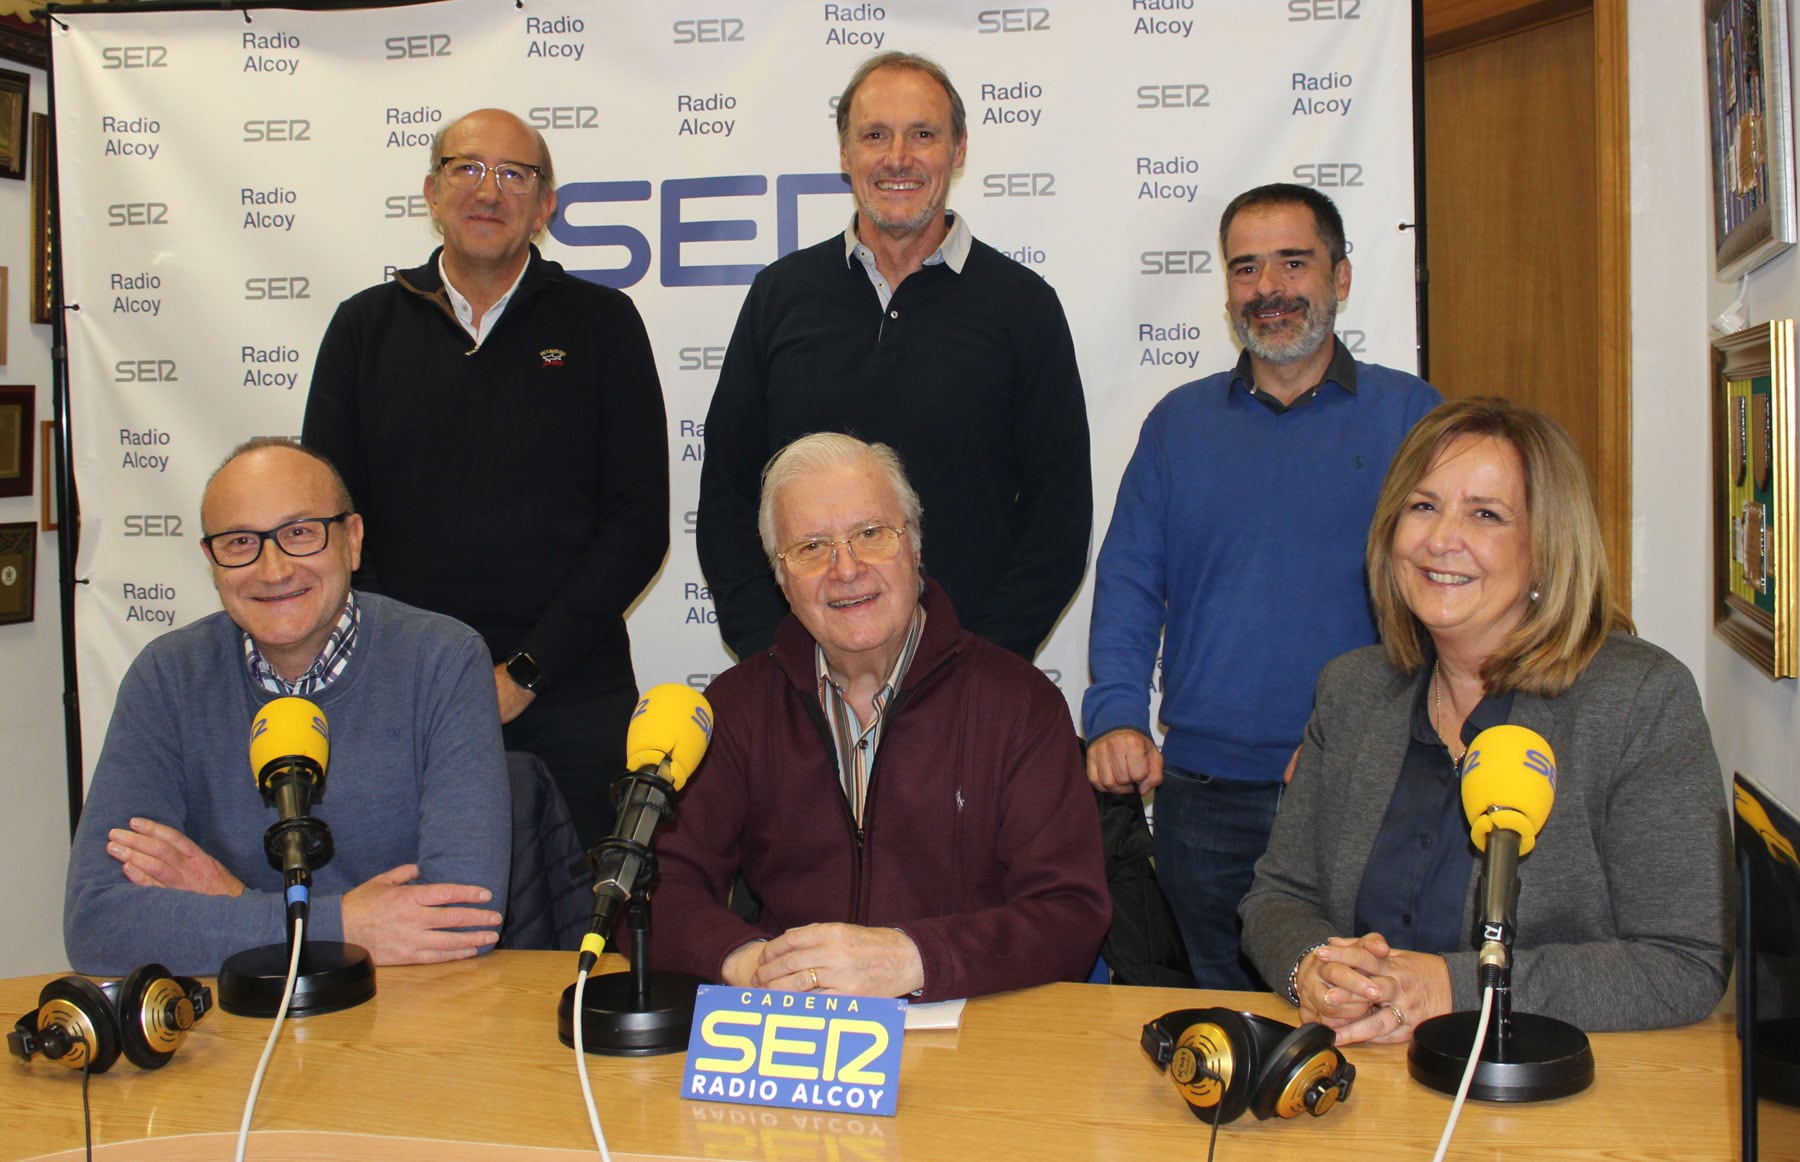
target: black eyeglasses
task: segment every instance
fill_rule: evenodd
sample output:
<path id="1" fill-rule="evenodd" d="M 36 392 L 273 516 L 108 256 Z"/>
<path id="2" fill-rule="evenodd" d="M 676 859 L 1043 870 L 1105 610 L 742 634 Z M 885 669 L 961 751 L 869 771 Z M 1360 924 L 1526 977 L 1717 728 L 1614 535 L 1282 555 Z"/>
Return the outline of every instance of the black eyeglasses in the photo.
<path id="1" fill-rule="evenodd" d="M 231 530 L 202 537 L 201 541 L 212 561 L 221 568 L 238 568 L 247 566 L 260 559 L 265 541 L 272 541 L 289 557 L 307 557 L 319 554 L 328 546 L 330 526 L 344 521 L 352 512 L 348 510 L 327 518 L 299 518 L 265 531 Z"/>
<path id="2" fill-rule="evenodd" d="M 500 162 L 491 167 L 476 159 L 465 157 L 443 157 L 438 160 L 445 181 L 455 189 L 472 189 L 478 187 L 489 172 L 494 173 L 497 187 L 507 194 L 522 196 L 532 192 L 543 173 L 541 167 L 519 162 Z"/>

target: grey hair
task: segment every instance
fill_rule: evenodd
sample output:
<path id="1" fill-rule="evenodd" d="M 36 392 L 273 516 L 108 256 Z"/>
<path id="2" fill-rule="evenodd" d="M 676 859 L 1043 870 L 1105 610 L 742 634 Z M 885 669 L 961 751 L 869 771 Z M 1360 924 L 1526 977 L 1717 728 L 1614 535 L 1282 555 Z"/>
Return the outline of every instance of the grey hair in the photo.
<path id="1" fill-rule="evenodd" d="M 866 466 L 876 469 L 886 480 L 899 501 L 916 552 L 923 549 L 922 505 L 917 493 L 908 480 L 898 453 L 887 444 L 866 442 L 852 436 L 833 432 L 818 432 L 799 437 L 777 452 L 764 467 L 758 513 L 758 529 L 764 551 L 778 582 L 784 579 L 776 537 L 773 502 L 780 491 L 804 476 L 820 470 Z"/>

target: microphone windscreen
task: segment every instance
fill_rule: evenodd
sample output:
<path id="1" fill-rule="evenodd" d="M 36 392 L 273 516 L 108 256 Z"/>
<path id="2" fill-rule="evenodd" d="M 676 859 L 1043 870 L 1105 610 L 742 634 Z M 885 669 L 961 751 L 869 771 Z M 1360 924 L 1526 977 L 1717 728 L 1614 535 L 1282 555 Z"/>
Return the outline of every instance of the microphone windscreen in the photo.
<path id="1" fill-rule="evenodd" d="M 1512 724 L 1501 724 L 1482 731 L 1472 741 L 1464 760 L 1461 787 L 1462 802 L 1476 848 L 1485 852 L 1489 832 L 1499 827 L 1521 835 L 1520 855 L 1529 854 L 1551 810 L 1555 792 L 1556 770 L 1554 755 L 1547 741 L 1533 730 Z"/>
<path id="2" fill-rule="evenodd" d="M 712 710 L 703 695 L 689 686 L 671 683 L 654 686 L 642 696 L 628 724 L 626 769 L 635 771 L 658 766 L 667 758 L 669 764 L 670 777 L 676 790 L 680 790 L 699 763 L 709 744 L 713 726 Z"/>
<path id="3" fill-rule="evenodd" d="M 251 728 L 249 749 L 251 768 L 260 786 L 265 769 L 278 760 L 295 757 L 310 759 L 322 772 L 327 768 L 329 749 L 327 721 L 321 710 L 309 700 L 297 697 L 282 697 L 267 703 L 256 715 Z"/>

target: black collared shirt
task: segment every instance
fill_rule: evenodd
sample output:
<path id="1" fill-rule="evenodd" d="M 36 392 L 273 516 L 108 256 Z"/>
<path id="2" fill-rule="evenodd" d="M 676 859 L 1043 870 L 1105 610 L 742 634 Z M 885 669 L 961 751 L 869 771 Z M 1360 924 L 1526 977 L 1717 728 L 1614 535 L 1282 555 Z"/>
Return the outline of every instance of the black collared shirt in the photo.
<path id="1" fill-rule="evenodd" d="M 1321 382 L 1297 396 L 1291 404 L 1286 404 L 1254 383 L 1250 354 L 1247 350 L 1242 352 L 1233 374 L 1233 385 L 1241 384 L 1250 396 L 1278 415 L 1291 409 L 1313 403 L 1323 385 L 1334 382 L 1351 394 L 1356 394 L 1356 362 L 1347 348 L 1333 336 L 1334 353 Z"/>
<path id="2" fill-rule="evenodd" d="M 1469 949 L 1471 933 L 1463 929 L 1463 910 L 1477 857 L 1462 804 L 1459 772 L 1431 723 L 1431 666 L 1423 668 L 1411 715 L 1409 748 L 1361 880 L 1354 918 L 1356 933 L 1381 932 L 1392 946 L 1433 954 Z M 1468 715 L 1461 732 L 1465 749 L 1482 729 L 1509 721 L 1514 694 L 1487 695 Z"/>

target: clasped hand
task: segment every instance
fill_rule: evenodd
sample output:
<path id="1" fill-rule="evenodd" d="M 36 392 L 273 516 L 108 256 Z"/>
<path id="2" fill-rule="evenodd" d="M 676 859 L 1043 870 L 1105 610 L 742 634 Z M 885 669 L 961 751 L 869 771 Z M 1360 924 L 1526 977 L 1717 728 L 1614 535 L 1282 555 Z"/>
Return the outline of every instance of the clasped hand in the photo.
<path id="1" fill-rule="evenodd" d="M 908 995 L 924 986 L 923 969 L 918 947 L 900 930 L 839 923 L 820 923 L 794 928 L 771 940 L 750 942 L 734 951 L 726 960 L 721 974 L 726 984 L 792 991 L 817 991 L 865 996 L 893 997 Z"/>
<path id="2" fill-rule="evenodd" d="M 1397 1043 L 1409 1041 L 1419 1023 L 1450 1011 L 1453 1000 L 1447 963 L 1439 956 L 1392 948 L 1380 933 L 1370 933 L 1360 937 L 1335 937 L 1303 957 L 1294 978 L 1301 1018 L 1334 1029 L 1338 1046 L 1360 1042 Z"/>

